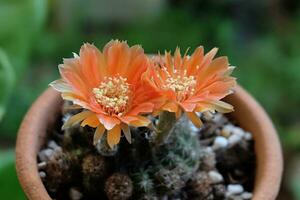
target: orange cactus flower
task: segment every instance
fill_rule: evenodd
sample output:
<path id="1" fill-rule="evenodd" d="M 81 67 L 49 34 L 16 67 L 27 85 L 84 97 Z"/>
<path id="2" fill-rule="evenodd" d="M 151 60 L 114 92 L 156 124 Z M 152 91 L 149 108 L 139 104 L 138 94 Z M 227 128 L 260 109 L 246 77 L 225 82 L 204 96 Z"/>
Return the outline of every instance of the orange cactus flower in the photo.
<path id="1" fill-rule="evenodd" d="M 236 83 L 235 78 L 229 76 L 235 67 L 230 66 L 226 57 L 221 57 L 213 59 L 217 52 L 217 48 L 213 49 L 205 55 L 203 47 L 199 46 L 190 57 L 185 54 L 182 58 L 179 47 L 178 49 L 177 47 L 173 58 L 170 52 L 166 52 L 164 56 L 154 57 L 153 65 L 149 69 L 144 76 L 146 81 L 166 96 L 167 100 L 165 104 L 160 108 L 163 110 L 176 113 L 177 118 L 181 115 L 182 111 L 185 111 L 190 120 L 198 127 L 199 127 L 203 124 L 195 112 L 214 111 L 225 113 L 233 110 L 232 106 L 220 100 L 232 92 L 232 89 Z"/>
<path id="2" fill-rule="evenodd" d="M 147 69 L 150 63 L 142 48 L 138 45 L 129 47 L 126 42 L 121 42 L 116 40 L 110 42 L 104 47 L 103 52 L 99 51 L 94 45 L 89 44 L 85 44 L 81 47 L 79 55 L 74 54 L 74 58 L 64 59 L 63 64 L 59 65 L 59 69 L 62 79 L 56 80 L 50 84 L 53 88 L 62 93 L 62 98 L 73 102 L 76 107 L 84 108 L 83 111 L 73 116 L 64 124 L 63 128 L 67 128 L 81 122 L 81 127 L 86 125 L 96 128 L 94 139 L 94 144 L 98 141 L 107 129 L 107 141 L 110 147 L 119 143 L 122 130 L 127 140 L 131 141 L 129 125 L 137 127 L 146 126 L 150 123 L 150 120 L 141 114 L 151 113 L 155 106 L 155 102 L 159 102 L 159 97 L 158 93 L 141 79 L 142 75 Z"/>

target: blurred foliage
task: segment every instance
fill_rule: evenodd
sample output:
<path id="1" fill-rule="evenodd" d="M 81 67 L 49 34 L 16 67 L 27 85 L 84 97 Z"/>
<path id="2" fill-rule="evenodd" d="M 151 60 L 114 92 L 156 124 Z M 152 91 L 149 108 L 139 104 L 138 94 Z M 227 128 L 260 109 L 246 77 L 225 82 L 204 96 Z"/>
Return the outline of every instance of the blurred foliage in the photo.
<path id="1" fill-rule="evenodd" d="M 108 1 L 88 0 L 84 1 L 78 0 L 51 1 L 41 0 L 0 0 L 0 85 L 0 115 L 6 111 L 0 124 L 0 136 L 14 140 L 19 125 L 27 109 L 38 95 L 47 87 L 48 83 L 58 77 L 57 66 L 64 57 L 70 57 L 72 52 L 78 52 L 79 48 L 83 42 L 95 43 L 99 48 L 112 38 L 127 40 L 129 44 L 141 43 L 147 53 L 157 53 L 157 51 L 174 50 L 177 45 L 183 50 L 189 47 L 191 52 L 198 45 L 204 45 L 207 51 L 216 45 L 220 50 L 219 55 L 227 55 L 232 65 L 238 66 L 234 73 L 238 78 L 238 82 L 254 95 L 272 117 L 279 132 L 285 152 L 300 152 L 300 113 L 299 109 L 300 101 L 300 36 L 300 1 L 294 0 L 255 0 L 249 1 L 233 0 L 147 0 L 142 2 L 138 0 L 114 0 Z M 293 184 L 289 184 L 282 186 L 296 195 L 300 182 L 292 179 Z"/>
<path id="2" fill-rule="evenodd" d="M 16 69 L 15 71 L 17 75 L 21 74 L 26 66 L 27 60 L 28 62 L 28 57 L 31 51 L 31 47 L 34 43 L 35 36 L 37 35 L 45 19 L 47 1 L 43 0 L 25 0 L 21 1 L 15 0 L 0 0 L 0 22 L 1 26 L 0 33 L 0 46 L 7 51 L 8 57 L 12 58 L 13 67 Z"/>
<path id="3" fill-rule="evenodd" d="M 14 75 L 15 75 L 12 67 L 5 52 L 1 49 L 0 50 L 0 84 L 2 87 L 0 91 L 0 122 L 5 112 L 5 107 L 12 91 L 13 86 L 14 82 Z"/>
<path id="4" fill-rule="evenodd" d="M 300 156 L 299 151 L 298 153 L 292 154 L 290 158 L 290 161 L 286 167 L 286 180 L 284 180 L 285 185 L 288 185 L 289 189 L 290 187 L 294 193 L 294 199 L 298 200 L 299 199 L 300 199 L 300 160 Z M 288 199 L 286 198 L 281 198 L 284 199 Z"/>
<path id="5" fill-rule="evenodd" d="M 8 151 L 0 151 L 0 178 L 1 176 L 0 183 L 0 191 L 1 197 L 5 199 L 5 197 L 15 200 L 24 200 L 26 199 L 24 195 L 18 182 L 18 181 L 15 169 L 14 156 L 14 151 L 10 150 L 6 150 Z"/>
<path id="6" fill-rule="evenodd" d="M 1 26 L 0 33 L 0 83 L 2 87 L 0 89 L 0 122 L 3 116 L 8 102 L 13 91 L 15 80 L 20 78 L 25 68 L 28 64 L 31 48 L 34 44 L 34 40 L 42 26 L 45 19 L 47 9 L 46 8 L 47 0 L 25 0 L 21 1 L 13 0 L 0 0 L 0 22 Z"/>

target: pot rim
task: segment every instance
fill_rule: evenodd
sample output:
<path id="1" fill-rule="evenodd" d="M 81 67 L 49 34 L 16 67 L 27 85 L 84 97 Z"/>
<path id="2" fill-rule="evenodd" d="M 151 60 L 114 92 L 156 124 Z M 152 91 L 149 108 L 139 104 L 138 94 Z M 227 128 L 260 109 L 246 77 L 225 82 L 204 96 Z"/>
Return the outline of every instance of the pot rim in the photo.
<path id="1" fill-rule="evenodd" d="M 231 115 L 238 121 L 245 130 L 252 132 L 255 141 L 256 163 L 256 171 L 253 195 L 253 200 L 272 200 L 276 198 L 280 187 L 283 168 L 283 161 L 280 143 L 275 129 L 270 119 L 262 107 L 255 101 L 253 97 L 249 94 L 240 86 L 236 86 L 234 94 L 225 98 L 225 100 L 233 105 L 235 110 Z M 39 175 L 37 165 L 37 154 L 44 143 L 47 136 L 47 130 L 54 125 L 61 109 L 62 99 L 59 93 L 49 87 L 33 104 L 25 116 L 19 130 L 16 145 L 16 168 L 19 181 L 28 199 L 33 200 L 49 200 L 51 199 Z"/>

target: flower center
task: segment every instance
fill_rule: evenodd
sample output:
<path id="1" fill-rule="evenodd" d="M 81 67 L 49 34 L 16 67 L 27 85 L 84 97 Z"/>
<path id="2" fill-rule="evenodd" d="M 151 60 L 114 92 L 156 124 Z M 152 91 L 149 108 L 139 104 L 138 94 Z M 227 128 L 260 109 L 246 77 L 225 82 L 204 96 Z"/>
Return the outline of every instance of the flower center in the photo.
<path id="1" fill-rule="evenodd" d="M 169 89 L 173 90 L 176 94 L 177 98 L 177 100 L 182 100 L 189 96 L 194 94 L 195 89 L 196 81 L 194 76 L 187 76 L 186 73 L 186 69 L 183 74 L 179 74 L 178 71 L 174 70 L 174 75 L 171 76 L 167 70 L 163 70 L 167 72 L 167 79 L 165 80 L 165 84 L 164 89 Z"/>
<path id="2" fill-rule="evenodd" d="M 127 79 L 120 76 L 116 77 L 105 77 L 104 79 L 97 88 L 93 88 L 93 92 L 95 96 L 96 100 L 106 112 L 110 115 L 115 114 L 121 116 L 126 110 L 128 104 L 130 93 L 130 86 L 127 82 Z"/>

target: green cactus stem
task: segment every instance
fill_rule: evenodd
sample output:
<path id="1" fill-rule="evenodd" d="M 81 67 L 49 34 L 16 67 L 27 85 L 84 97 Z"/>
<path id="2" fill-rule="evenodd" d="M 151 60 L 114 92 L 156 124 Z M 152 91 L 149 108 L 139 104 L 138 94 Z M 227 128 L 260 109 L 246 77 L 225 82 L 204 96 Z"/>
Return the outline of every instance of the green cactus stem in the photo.
<path id="1" fill-rule="evenodd" d="M 175 113 L 168 112 L 166 111 L 162 111 L 159 116 L 159 120 L 156 129 L 156 138 L 155 142 L 158 146 L 163 144 L 169 137 L 176 122 L 176 118 Z"/>

